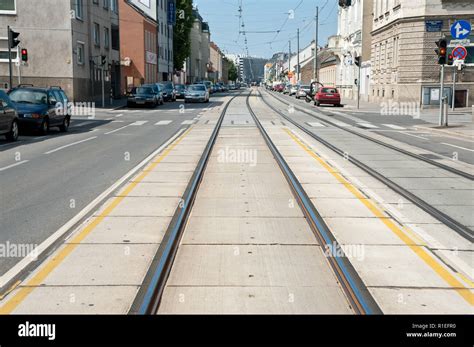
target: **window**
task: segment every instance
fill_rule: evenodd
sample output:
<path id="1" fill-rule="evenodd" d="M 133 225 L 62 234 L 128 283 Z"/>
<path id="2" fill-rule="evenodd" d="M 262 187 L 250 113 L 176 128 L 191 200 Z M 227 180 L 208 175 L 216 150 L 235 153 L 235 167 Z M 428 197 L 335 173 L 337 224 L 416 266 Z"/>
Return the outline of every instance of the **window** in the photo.
<path id="1" fill-rule="evenodd" d="M 111 0 L 111 9 L 114 13 L 118 13 L 118 0 Z"/>
<path id="2" fill-rule="evenodd" d="M 119 36 L 120 38 L 119 31 L 119 27 L 117 26 L 112 26 L 112 49 L 115 50 L 120 50 L 120 48 L 119 41 L 120 43 Z"/>
<path id="3" fill-rule="evenodd" d="M 9 61 L 8 52 L 8 38 L 4 37 L 6 38 L 0 38 L 0 62 L 7 62 Z M 11 50 L 11 57 L 13 62 L 17 62 L 18 60 L 18 47 Z"/>
<path id="4" fill-rule="evenodd" d="M 77 19 L 83 19 L 83 0 L 76 0 L 75 4 L 76 4 L 75 10 L 75 14 Z"/>
<path id="5" fill-rule="evenodd" d="M 84 65 L 85 62 L 84 61 L 85 54 L 84 49 L 85 46 L 83 42 L 78 42 L 77 45 L 77 64 L 80 65 Z"/>
<path id="6" fill-rule="evenodd" d="M 109 28 L 105 27 L 104 28 L 104 47 L 108 49 L 110 45 L 110 33 Z"/>
<path id="7" fill-rule="evenodd" d="M 103 8 L 107 10 L 108 10 L 109 6 L 109 1 L 111 0 L 103 0 Z"/>
<path id="8" fill-rule="evenodd" d="M 99 0 L 93 0 L 93 4 L 99 5 Z"/>
<path id="9" fill-rule="evenodd" d="M 0 0 L 0 13 L 3 14 L 16 14 L 16 0 Z"/>
<path id="10" fill-rule="evenodd" d="M 93 33 L 94 37 L 94 43 L 96 46 L 100 46 L 100 28 L 99 24 L 95 23 L 94 24 L 94 29 Z"/>

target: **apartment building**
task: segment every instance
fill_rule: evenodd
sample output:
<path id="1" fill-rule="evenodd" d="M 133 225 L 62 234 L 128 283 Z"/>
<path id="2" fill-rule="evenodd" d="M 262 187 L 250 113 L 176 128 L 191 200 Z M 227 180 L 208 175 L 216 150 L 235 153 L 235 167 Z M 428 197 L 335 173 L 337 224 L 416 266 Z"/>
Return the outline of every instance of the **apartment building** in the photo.
<path id="1" fill-rule="evenodd" d="M 452 39 L 450 32 L 451 25 L 457 20 L 464 19 L 474 24 L 474 6 L 472 0 L 373 0 L 373 25 L 371 50 L 372 58 L 372 78 L 370 88 L 370 97 L 372 101 L 382 102 L 390 99 L 400 102 L 414 102 L 424 107 L 440 104 L 440 67 L 437 63 L 436 48 L 435 42 L 444 35 L 450 42 Z M 456 106 L 461 107 L 471 106 L 474 102 L 474 41 L 474 35 L 470 35 L 466 46 L 470 59 L 464 69 L 456 73 L 457 88 L 454 94 L 452 86 L 454 71 L 454 67 L 446 67 L 446 88 L 444 92 L 451 102 L 454 96 L 456 100 Z M 455 44 L 448 48 L 448 53 Z"/>
<path id="2" fill-rule="evenodd" d="M 174 71 L 173 54 L 173 33 L 174 15 L 173 11 L 176 7 L 176 0 L 156 0 L 157 12 L 157 23 L 158 45 L 158 71 L 159 75 L 158 77 L 160 81 L 165 81 L 172 80 Z"/>
<path id="3" fill-rule="evenodd" d="M 21 44 L 12 52 L 13 68 L 13 86 L 20 82 L 42 86 L 54 85 L 62 87 L 71 99 L 77 101 L 100 101 L 102 93 L 102 79 L 104 79 L 107 100 L 119 91 L 118 85 L 120 80 L 119 21 L 118 0 L 42 0 L 40 5 L 30 0 L 1 0 L 0 5 L 0 27 L 4 31 L 0 36 L 0 82 L 3 86 L 9 82 L 8 55 L 8 41 L 7 26 L 11 26 L 14 31 L 19 32 Z M 19 52 L 22 47 L 28 49 L 29 59 L 25 65 L 20 62 Z M 105 66 L 101 65 L 101 56 L 107 57 Z"/>
<path id="4" fill-rule="evenodd" d="M 194 24 L 190 32 L 191 48 L 191 52 L 186 62 L 187 83 L 193 83 L 197 81 L 206 80 L 209 78 L 210 62 L 210 32 L 208 23 L 204 22 L 197 8 L 193 8 Z"/>
<path id="5" fill-rule="evenodd" d="M 220 49 L 214 42 L 210 42 L 210 68 L 211 72 L 209 73 L 210 79 L 214 81 L 215 82 L 222 81 L 223 77 L 223 69 L 224 61 L 223 63 L 224 55 Z"/>

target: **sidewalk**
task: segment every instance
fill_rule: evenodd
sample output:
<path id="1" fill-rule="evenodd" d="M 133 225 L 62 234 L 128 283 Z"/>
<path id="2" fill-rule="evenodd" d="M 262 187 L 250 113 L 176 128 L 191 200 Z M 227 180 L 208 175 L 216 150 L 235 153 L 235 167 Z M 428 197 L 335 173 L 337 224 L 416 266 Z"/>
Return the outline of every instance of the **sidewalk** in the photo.
<path id="1" fill-rule="evenodd" d="M 446 127 L 439 127 L 439 113 L 440 111 L 438 107 L 422 108 L 417 107 L 414 111 L 412 116 L 413 118 L 422 120 L 428 124 L 424 125 L 420 125 L 415 127 L 432 132 L 440 132 L 455 136 L 460 136 L 464 138 L 473 139 L 474 137 L 474 128 L 473 124 L 474 114 L 474 108 L 460 108 L 453 110 L 449 109 L 448 116 L 449 125 Z M 395 110 L 390 109 L 395 103 L 394 101 L 391 106 L 390 102 L 381 103 L 362 101 L 361 99 L 359 109 L 357 109 L 357 101 L 345 98 L 342 101 L 345 111 L 353 113 L 378 113 L 383 116 L 385 112 L 389 111 L 391 115 L 396 115 Z"/>

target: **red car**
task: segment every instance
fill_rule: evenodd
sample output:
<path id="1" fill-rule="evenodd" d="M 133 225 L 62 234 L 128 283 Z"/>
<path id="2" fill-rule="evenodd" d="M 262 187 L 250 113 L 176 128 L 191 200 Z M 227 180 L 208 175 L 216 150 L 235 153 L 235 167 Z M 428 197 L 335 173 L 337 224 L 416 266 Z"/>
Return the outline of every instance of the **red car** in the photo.
<path id="1" fill-rule="evenodd" d="M 333 87 L 322 87 L 321 86 L 314 97 L 314 105 L 319 106 L 322 104 L 328 104 L 333 105 L 336 107 L 342 107 L 340 95 L 337 89 Z"/>
<path id="2" fill-rule="evenodd" d="M 285 87 L 285 85 L 283 84 L 278 84 L 274 86 L 274 91 L 282 93 Z"/>

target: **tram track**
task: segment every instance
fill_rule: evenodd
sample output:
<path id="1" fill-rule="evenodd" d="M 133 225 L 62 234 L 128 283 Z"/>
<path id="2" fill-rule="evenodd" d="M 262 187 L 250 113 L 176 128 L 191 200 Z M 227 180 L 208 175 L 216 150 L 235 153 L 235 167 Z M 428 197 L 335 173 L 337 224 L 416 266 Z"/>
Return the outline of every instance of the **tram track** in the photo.
<path id="1" fill-rule="evenodd" d="M 437 220 L 450 228 L 463 237 L 471 242 L 474 242 L 474 234 L 471 229 L 409 191 L 376 170 L 367 165 L 353 156 L 348 156 L 345 151 L 319 136 L 307 128 L 286 115 L 268 102 L 259 90 L 259 95 L 266 106 L 282 118 L 296 127 L 315 140 L 322 144 L 336 153 L 381 182 L 400 195 L 424 211 Z M 330 121 L 315 115 L 299 107 L 294 108 L 308 115 L 337 128 L 358 136 L 398 152 L 423 161 L 465 178 L 472 180 L 473 176 L 467 173 L 433 161 L 425 158 L 418 155 L 392 146 L 349 129 L 340 126 Z M 284 101 L 270 93 L 267 93 L 284 104 L 288 105 L 290 104 Z"/>
<path id="2" fill-rule="evenodd" d="M 343 253 L 342 248 L 302 187 L 300 183 L 271 139 L 250 105 L 250 99 L 252 91 L 246 97 L 246 103 L 248 111 L 254 120 L 255 124 L 284 176 L 308 224 L 318 241 L 319 246 L 324 251 L 325 247 L 337 245 L 342 254 L 327 257 L 327 263 L 335 276 L 353 311 L 357 314 L 382 314 L 381 310 L 348 258 Z M 219 135 L 223 121 L 229 106 L 240 94 L 232 98 L 225 106 L 183 196 L 182 202 L 175 212 L 161 244 L 130 311 L 133 314 L 157 314 L 165 287 L 178 251 L 179 245 L 185 231 L 188 220 L 192 211 L 195 200 L 214 146 Z"/>

